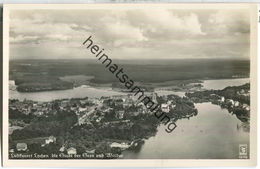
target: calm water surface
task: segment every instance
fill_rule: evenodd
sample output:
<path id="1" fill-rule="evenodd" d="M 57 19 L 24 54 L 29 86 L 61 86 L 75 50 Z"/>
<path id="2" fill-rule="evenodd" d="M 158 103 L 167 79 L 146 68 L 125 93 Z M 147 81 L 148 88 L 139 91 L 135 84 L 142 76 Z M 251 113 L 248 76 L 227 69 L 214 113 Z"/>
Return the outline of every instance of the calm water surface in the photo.
<path id="1" fill-rule="evenodd" d="M 221 109 L 220 106 L 209 103 L 201 103 L 194 106 L 198 109 L 198 115 L 189 119 L 181 119 L 176 122 L 177 128 L 170 134 L 165 131 L 165 126 L 163 125 L 158 126 L 156 135 L 147 139 L 139 151 L 132 151 L 128 150 L 123 153 L 125 159 L 198 159 L 237 159 L 239 156 L 239 144 L 249 144 L 249 133 L 237 128 L 243 123 L 237 119 L 235 115 L 230 114 L 226 109 Z M 228 86 L 239 86 L 249 82 L 249 78 L 244 79 L 232 79 L 210 80 L 205 80 L 202 84 L 204 89 L 223 89 Z M 178 95 L 183 96 L 185 92 L 179 92 Z"/>
<path id="2" fill-rule="evenodd" d="M 242 78 L 240 79 L 227 79 L 211 80 L 205 80 L 202 84 L 204 89 L 210 89 L 219 90 L 223 89 L 228 86 L 238 86 L 242 85 L 246 83 L 249 83 L 249 78 Z"/>
<path id="3" fill-rule="evenodd" d="M 59 99 L 72 98 L 82 98 L 86 97 L 93 98 L 99 98 L 103 96 L 123 95 L 127 94 L 126 93 L 114 91 L 110 88 L 96 88 L 84 85 L 84 86 L 77 87 L 72 89 L 65 90 L 47 91 L 39 92 L 21 93 L 14 89 L 14 85 L 11 85 L 12 90 L 9 91 L 9 98 L 14 99 L 25 100 L 23 99 L 38 101 L 50 101 Z M 12 84 L 13 84 L 13 82 L 9 82 Z"/>
<path id="4" fill-rule="evenodd" d="M 213 159 L 238 158 L 239 144 L 249 144 L 249 133 L 237 129 L 237 125 L 242 124 L 236 117 L 228 112 L 228 111 L 210 103 L 195 104 L 198 111 L 198 115 L 189 119 L 181 119 L 176 122 L 177 128 L 170 134 L 165 131 L 165 126 L 163 125 L 159 126 L 156 136 L 147 139 L 139 151 L 128 151 L 123 152 L 124 158 L 129 159 L 133 158 L 136 159 L 184 159 Z"/>

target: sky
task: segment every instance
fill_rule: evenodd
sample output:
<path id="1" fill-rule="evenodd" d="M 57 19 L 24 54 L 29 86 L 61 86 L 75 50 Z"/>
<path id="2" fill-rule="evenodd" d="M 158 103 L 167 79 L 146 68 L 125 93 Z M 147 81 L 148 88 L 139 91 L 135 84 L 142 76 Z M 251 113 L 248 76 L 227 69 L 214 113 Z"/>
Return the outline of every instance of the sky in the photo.
<path id="1" fill-rule="evenodd" d="M 195 59 L 205 58 L 238 59 L 249 59 L 250 37 L 250 20 L 249 11 L 244 9 L 220 10 L 211 9 L 197 10 L 179 10 L 173 9 L 160 8 L 156 9 L 137 9 L 111 10 L 99 9 L 77 10 L 19 10 L 12 10 L 10 13 L 10 59 L 94 59 L 95 57 L 81 44 L 91 35 L 93 42 L 101 48 L 104 48 L 104 52 L 113 59 L 184 59 L 188 58 Z"/>

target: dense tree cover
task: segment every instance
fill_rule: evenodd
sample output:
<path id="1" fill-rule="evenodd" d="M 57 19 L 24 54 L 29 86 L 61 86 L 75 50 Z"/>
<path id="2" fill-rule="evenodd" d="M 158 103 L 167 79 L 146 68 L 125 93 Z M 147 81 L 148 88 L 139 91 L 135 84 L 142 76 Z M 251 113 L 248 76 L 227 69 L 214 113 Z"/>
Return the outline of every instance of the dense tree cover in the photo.
<path id="1" fill-rule="evenodd" d="M 226 87 L 225 89 L 216 91 L 215 93 L 221 96 L 223 96 L 227 99 L 232 99 L 236 101 L 238 101 L 243 104 L 244 103 L 250 105 L 250 96 L 247 96 L 238 94 L 239 91 L 243 90 L 247 91 L 250 90 L 250 85 L 248 82 L 247 84 L 239 86 Z"/>
<path id="2" fill-rule="evenodd" d="M 17 88 L 18 91 L 21 92 L 36 92 L 40 91 L 57 90 L 62 90 L 69 89 L 73 88 L 73 83 L 69 82 L 66 82 L 59 79 L 58 78 L 54 80 L 53 81 L 49 79 L 46 81 L 42 81 L 42 79 L 39 81 L 35 79 L 32 78 L 31 81 L 22 83 L 23 82 L 15 82 L 19 84 Z"/>
<path id="3" fill-rule="evenodd" d="M 11 142 L 20 141 L 18 140 L 26 139 L 30 140 L 39 137 L 46 137 L 52 135 L 58 139 L 55 144 L 51 144 L 46 147 L 41 148 L 39 143 L 35 142 L 33 144 L 29 144 L 33 152 L 49 152 L 58 151 L 58 148 L 65 144 L 67 148 L 70 147 L 75 147 L 78 153 L 82 153 L 91 148 L 96 148 L 98 152 L 116 152 L 119 150 L 110 149 L 106 141 L 108 139 L 128 140 L 129 141 L 146 138 L 156 133 L 158 125 L 161 121 L 156 118 L 152 112 L 144 114 L 138 112 L 142 106 L 137 106 L 133 104 L 124 109 L 121 107 L 120 100 L 118 100 L 118 105 L 113 104 L 109 101 L 105 104 L 109 104 L 112 106 L 110 111 L 96 113 L 97 116 L 104 114 L 104 117 L 101 123 L 97 123 L 93 119 L 92 123 L 88 123 L 78 126 L 77 123 L 77 115 L 73 112 L 60 110 L 59 105 L 54 103 L 53 106 L 57 111 L 56 113 L 51 115 L 33 118 L 32 122 L 22 130 L 15 130 L 10 138 Z M 164 104 L 167 100 L 171 100 L 176 107 L 168 114 L 172 114 L 177 119 L 182 118 L 187 115 L 194 115 L 195 113 L 194 104 L 187 99 L 174 95 L 172 95 L 167 98 L 163 97 L 158 97 Z M 125 110 L 124 118 L 122 121 L 118 120 L 116 112 L 120 110 Z"/>
<path id="4" fill-rule="evenodd" d="M 69 130 L 77 121 L 77 117 L 75 113 L 73 112 L 69 112 L 61 111 L 54 115 L 51 115 L 47 117 L 43 117 L 35 119 L 32 123 L 21 130 L 16 130 L 13 132 L 11 136 L 13 140 L 18 140 L 31 138 L 38 137 L 43 137 L 52 135 L 56 136 L 61 134 Z"/>
<path id="5" fill-rule="evenodd" d="M 21 120 L 25 122 L 26 123 L 30 123 L 35 117 L 34 115 L 30 113 L 30 114 L 27 115 L 15 109 L 16 110 L 10 109 L 9 110 L 9 118 L 10 120 L 14 119 L 17 120 Z"/>
<path id="6" fill-rule="evenodd" d="M 94 127 L 89 125 L 76 126 L 70 130 L 65 138 L 66 140 L 70 140 L 72 146 L 79 147 L 83 151 L 90 147 L 94 147 L 99 146 L 100 143 L 107 139 L 131 140 L 147 137 L 149 135 L 154 135 L 156 132 L 156 128 L 158 123 L 158 119 L 157 119 L 151 115 L 145 115 L 141 114 L 138 116 L 132 118 L 134 119 L 131 119 L 131 124 L 122 122 L 118 123 L 112 123 L 105 127 L 99 126 Z"/>
<path id="7" fill-rule="evenodd" d="M 52 143 L 48 144 L 43 147 L 42 148 L 41 144 L 37 143 L 31 143 L 33 144 L 29 144 L 28 147 L 28 148 L 31 153 L 44 154 L 48 154 L 50 155 L 52 153 L 58 153 L 60 148 L 60 145 L 56 144 L 57 143 Z"/>
<path id="8" fill-rule="evenodd" d="M 202 79 L 206 77 L 214 79 L 232 78 L 232 76 L 237 75 L 248 78 L 250 70 L 250 62 L 247 60 L 222 60 L 202 59 L 204 60 L 197 59 L 195 60 L 174 60 L 154 61 L 150 60 L 151 63 L 144 62 L 145 64 L 140 63 L 143 61 L 138 60 L 138 63 L 134 63 L 130 64 L 128 61 L 121 64 L 127 74 L 136 82 L 141 82 L 145 83 L 154 82 L 159 83 L 167 81 L 180 80 Z M 14 80 L 19 85 L 23 83 L 40 82 L 50 82 L 50 87 L 58 81 L 60 77 L 72 75 L 81 75 L 94 76 L 90 81 L 94 83 L 98 83 L 102 84 L 107 83 L 121 84 L 115 76 L 110 71 L 104 71 L 104 65 L 88 60 L 72 60 L 68 62 L 63 60 L 50 61 L 48 60 L 15 60 L 10 62 L 10 78 Z M 41 87 L 41 83 L 39 83 L 34 87 Z M 31 64 L 27 66 L 22 64 L 24 63 Z"/>
<path id="9" fill-rule="evenodd" d="M 104 117 L 104 121 L 111 121 L 116 120 L 116 113 L 114 109 L 112 110 L 111 110 L 105 113 Z"/>
<path id="10" fill-rule="evenodd" d="M 243 103 L 250 105 L 250 96 L 249 96 L 238 94 L 241 90 L 249 91 L 250 89 L 250 85 L 248 82 L 247 84 L 239 86 L 237 86 L 227 87 L 222 90 L 214 90 L 198 91 L 191 93 L 186 93 L 186 97 L 187 96 L 191 98 L 198 98 L 206 100 L 211 98 L 213 97 L 212 94 L 214 94 L 225 97 L 225 99 L 231 99 L 235 101 L 239 101 L 240 103 L 245 104 Z"/>

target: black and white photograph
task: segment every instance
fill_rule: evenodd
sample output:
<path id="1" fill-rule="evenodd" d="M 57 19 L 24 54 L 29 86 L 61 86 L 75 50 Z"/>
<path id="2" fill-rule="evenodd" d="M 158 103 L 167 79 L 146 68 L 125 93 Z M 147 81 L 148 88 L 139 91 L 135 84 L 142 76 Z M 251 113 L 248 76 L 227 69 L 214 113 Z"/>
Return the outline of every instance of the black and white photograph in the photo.
<path id="1" fill-rule="evenodd" d="M 39 164 L 45 165 L 56 163 L 56 166 L 73 165 L 88 166 L 88 160 L 101 166 L 103 162 L 123 164 L 126 160 L 141 161 L 153 161 L 149 165 L 160 166 L 183 166 L 188 166 L 189 160 L 193 161 L 195 165 L 208 165 L 207 160 L 215 160 L 216 165 L 224 164 L 238 166 L 254 166 L 256 155 L 256 39 L 256 5 L 252 4 L 179 4 L 148 4 L 144 5 L 140 4 L 88 4 L 83 5 L 4 5 L 4 108 L 4 133 L 4 161 L 7 166 L 26 165 L 26 161 L 33 166 Z"/>

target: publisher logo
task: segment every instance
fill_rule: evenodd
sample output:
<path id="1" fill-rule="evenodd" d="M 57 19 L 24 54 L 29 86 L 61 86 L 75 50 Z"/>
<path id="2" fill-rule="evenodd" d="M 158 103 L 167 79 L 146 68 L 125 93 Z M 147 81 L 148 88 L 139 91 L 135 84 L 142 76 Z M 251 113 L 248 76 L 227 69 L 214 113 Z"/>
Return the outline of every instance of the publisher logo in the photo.
<path id="1" fill-rule="evenodd" d="M 247 144 L 240 144 L 239 147 L 239 158 L 248 158 L 248 148 Z"/>

